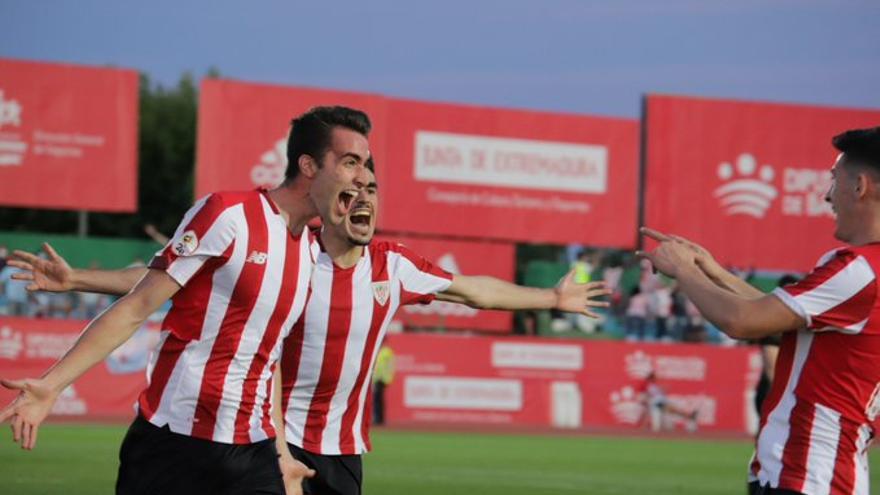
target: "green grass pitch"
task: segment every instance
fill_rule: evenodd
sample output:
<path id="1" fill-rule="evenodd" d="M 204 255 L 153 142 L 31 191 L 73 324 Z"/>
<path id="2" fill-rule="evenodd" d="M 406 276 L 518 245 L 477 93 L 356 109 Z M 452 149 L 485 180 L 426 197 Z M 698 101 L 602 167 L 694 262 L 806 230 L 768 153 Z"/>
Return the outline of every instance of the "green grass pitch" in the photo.
<path id="1" fill-rule="evenodd" d="M 369 495 L 419 495 L 471 493 L 482 495 L 504 495 L 579 494 L 602 495 L 643 493 L 676 495 L 691 494 L 744 494 L 744 469 L 752 447 L 747 441 L 621 437 L 417 432 L 380 430 L 373 433 L 374 451 L 365 456 L 365 493 Z M 11 442 L 11 435 L 3 430 L 0 451 L 0 493 L 12 495 L 61 494 L 68 495 L 113 493 L 118 449 L 126 426 L 47 425 L 41 430 L 37 450 L 25 453 Z M 880 483 L 875 468 L 872 472 L 872 487 Z M 873 463 L 880 462 L 875 451 L 871 456 Z"/>

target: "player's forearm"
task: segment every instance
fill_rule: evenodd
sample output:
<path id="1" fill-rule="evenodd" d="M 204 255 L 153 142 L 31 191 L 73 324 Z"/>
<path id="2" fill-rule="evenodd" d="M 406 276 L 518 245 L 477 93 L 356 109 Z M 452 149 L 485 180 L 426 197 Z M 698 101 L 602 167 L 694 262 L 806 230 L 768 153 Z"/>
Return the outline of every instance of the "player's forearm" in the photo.
<path id="1" fill-rule="evenodd" d="M 771 334 L 774 332 L 765 332 L 758 326 L 752 324 L 754 313 L 751 303 L 754 299 L 749 297 L 744 297 L 718 285 L 709 279 L 707 275 L 694 265 L 681 268 L 676 276 L 681 289 L 695 305 L 703 316 L 730 337 L 738 339 L 751 339 Z"/>
<path id="2" fill-rule="evenodd" d="M 488 276 L 468 277 L 462 287 L 453 294 L 461 298 L 458 302 L 480 309 L 516 310 L 533 309 L 551 309 L 556 306 L 558 299 L 556 292 L 552 289 L 526 287 L 517 285 Z"/>
<path id="3" fill-rule="evenodd" d="M 752 299 L 763 297 L 764 293 L 739 277 L 728 271 L 716 262 L 712 260 L 699 263 L 700 267 L 713 283 L 719 287 L 741 296 Z"/>
<path id="4" fill-rule="evenodd" d="M 101 270 L 79 269 L 74 270 L 71 280 L 73 286 L 72 290 L 87 292 L 91 292 L 115 295 L 126 295 L 138 283 L 149 270 L 145 267 L 134 267 L 118 270 Z"/>
<path id="5" fill-rule="evenodd" d="M 72 347 L 43 377 L 49 386 L 58 393 L 96 364 L 102 361 L 115 349 L 127 340 L 138 328 L 152 311 L 142 307 L 138 302 L 122 298 L 98 318 L 88 325 Z"/>
<path id="6" fill-rule="evenodd" d="M 280 360 L 273 374 L 273 389 L 271 413 L 276 433 L 276 447 L 280 457 L 292 456 L 287 445 L 286 438 L 286 430 L 284 416 L 284 412 L 282 406 L 282 379 L 280 371 Z"/>

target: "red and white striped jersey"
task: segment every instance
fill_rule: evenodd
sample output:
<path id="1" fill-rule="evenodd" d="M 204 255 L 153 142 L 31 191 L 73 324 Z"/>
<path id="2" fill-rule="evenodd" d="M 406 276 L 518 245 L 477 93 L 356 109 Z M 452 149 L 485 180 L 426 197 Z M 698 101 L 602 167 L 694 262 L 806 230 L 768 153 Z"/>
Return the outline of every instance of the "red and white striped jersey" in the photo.
<path id="1" fill-rule="evenodd" d="M 303 314 L 284 343 L 282 356 L 283 398 L 287 441 L 310 452 L 325 455 L 348 455 L 364 453 L 370 449 L 369 431 L 371 398 L 369 392 L 375 358 L 387 328 L 398 308 L 403 305 L 432 302 L 435 293 L 448 289 L 453 276 L 399 244 L 383 242 L 371 243 L 354 267 L 346 269 L 337 267 L 328 255 L 314 242 L 315 265 L 308 302 Z"/>
<path id="2" fill-rule="evenodd" d="M 150 263 L 151 268 L 164 270 L 183 287 L 172 299 L 172 307 L 163 322 L 160 341 L 148 367 L 149 384 L 138 400 L 139 413 L 156 426 L 167 425 L 174 432 L 223 443 L 247 444 L 276 436 L 270 417 L 271 377 L 280 353 L 281 342 L 304 309 L 312 264 L 309 249 L 311 235 L 307 228 L 298 237 L 291 234 L 284 219 L 263 190 L 250 192 L 216 193 L 203 198 L 186 214 L 172 240 Z"/>
<path id="3" fill-rule="evenodd" d="M 814 270 L 798 283 L 776 290 L 774 294 L 807 322 L 807 329 L 787 333 L 783 336 L 772 389 L 763 407 L 760 432 L 751 468 L 751 479 L 775 487 L 808 494 L 846 494 L 869 495 L 867 448 L 874 434 L 873 425 L 880 409 L 880 303 L 878 299 L 876 274 L 880 272 L 880 243 L 836 250 L 825 255 Z"/>

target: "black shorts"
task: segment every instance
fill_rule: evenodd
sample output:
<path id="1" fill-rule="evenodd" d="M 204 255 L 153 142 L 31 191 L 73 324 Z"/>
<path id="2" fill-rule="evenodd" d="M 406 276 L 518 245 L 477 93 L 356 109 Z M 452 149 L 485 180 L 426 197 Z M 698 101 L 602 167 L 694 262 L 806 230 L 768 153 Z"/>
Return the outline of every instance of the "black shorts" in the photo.
<path id="1" fill-rule="evenodd" d="M 799 492 L 788 490 L 772 488 L 768 486 L 764 487 L 760 486 L 758 482 L 756 481 L 748 484 L 748 494 L 751 495 L 804 495 Z"/>
<path id="2" fill-rule="evenodd" d="M 130 427 L 120 449 L 120 463 L 116 487 L 117 495 L 142 495 L 213 494 L 236 495 L 241 494 L 284 495 L 284 487 L 274 438 L 247 445 L 226 444 L 196 438 L 171 432 L 167 426 L 158 427 L 139 416 Z"/>
<path id="3" fill-rule="evenodd" d="M 297 459 L 316 471 L 316 475 L 310 479 L 306 479 L 303 484 L 304 495 L 360 495 L 362 488 L 362 461 L 360 455 L 322 455 L 308 452 L 292 444 L 288 444 L 292 455 Z"/>

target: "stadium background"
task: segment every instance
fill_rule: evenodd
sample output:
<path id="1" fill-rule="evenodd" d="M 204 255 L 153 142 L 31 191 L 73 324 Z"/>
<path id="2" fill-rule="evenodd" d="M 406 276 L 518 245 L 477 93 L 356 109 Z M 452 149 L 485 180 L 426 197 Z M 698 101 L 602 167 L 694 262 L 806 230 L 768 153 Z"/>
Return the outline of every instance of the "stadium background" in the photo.
<path id="1" fill-rule="evenodd" d="M 852 88 L 841 79 L 838 101 L 817 90 L 793 92 L 802 98 L 774 97 L 757 88 L 711 93 L 645 86 L 629 98 L 638 115 L 600 116 L 583 104 L 533 106 L 527 111 L 517 99 L 470 98 L 469 104 L 436 102 L 461 99 L 433 93 L 417 98 L 364 83 L 328 84 L 296 76 L 267 81 L 238 68 L 227 78 L 222 62 L 199 78 L 188 75 L 157 82 L 134 61 L 107 57 L 123 69 L 81 65 L 89 58 L 33 54 L 0 36 L 0 164 L 0 246 L 35 251 L 48 239 L 76 267 L 118 268 L 146 259 L 160 246 L 144 234 L 146 224 L 168 235 L 194 198 L 213 190 L 246 188 L 275 183 L 284 167 L 282 143 L 289 118 L 315 104 L 342 103 L 368 110 L 377 128 L 370 140 L 382 189 L 380 233 L 407 243 L 453 272 L 490 274 L 534 286 L 552 286 L 583 248 L 590 250 L 593 278 L 620 266 L 618 303 L 596 330 L 547 312 L 516 314 L 466 311 L 446 304 L 401 314 L 392 341 L 399 368 L 389 394 L 388 427 L 376 431 L 375 452 L 367 456 L 367 493 L 424 493 L 472 490 L 503 493 L 740 493 L 756 416 L 750 405 L 761 364 L 754 347 L 734 346 L 708 325 L 670 319 L 670 339 L 652 342 L 653 324 L 643 342 L 628 341 L 624 326 L 628 295 L 646 276 L 628 253 L 637 246 L 636 225 L 645 224 L 694 237 L 764 290 L 783 272 L 805 272 L 819 255 L 832 246 L 830 213 L 822 201 L 834 155 L 829 136 L 846 129 L 880 124 L 875 99 L 857 99 L 866 75 L 856 70 Z M 143 365 L 159 316 L 129 345 L 67 391 L 36 453 L 18 453 L 8 443 L 0 448 L 0 474 L 17 493 L 108 492 L 115 472 L 115 456 L 135 392 L 143 384 Z M 37 375 L 62 353 L 84 324 L 83 317 L 110 302 L 50 297 L 29 301 L 28 315 L 13 314 L 6 300 L 0 301 L 0 375 L 12 377 Z M 675 400 L 699 411 L 697 439 L 681 439 L 682 425 L 673 421 L 659 434 L 646 427 L 638 389 L 651 370 Z M 26 10 L 3 2 L 14 19 L 46 28 Z M 858 36 L 842 41 L 858 67 Z M 851 1 L 850 8 L 876 19 L 877 8 Z M 745 14 L 771 16 L 767 11 L 743 1 Z M 681 1 L 674 16 L 703 8 Z M 866 60 L 877 65 L 876 41 Z"/>

